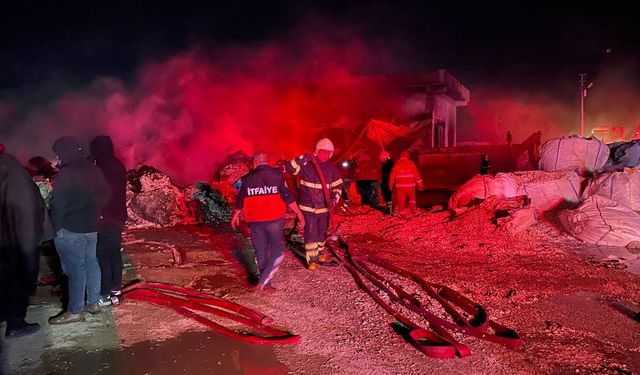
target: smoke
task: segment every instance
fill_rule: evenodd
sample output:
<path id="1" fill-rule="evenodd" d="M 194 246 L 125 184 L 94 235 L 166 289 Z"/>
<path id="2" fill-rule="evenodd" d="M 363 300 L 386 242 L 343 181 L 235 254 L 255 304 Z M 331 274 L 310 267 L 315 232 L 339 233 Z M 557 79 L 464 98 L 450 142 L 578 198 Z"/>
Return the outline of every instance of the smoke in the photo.
<path id="1" fill-rule="evenodd" d="M 229 154 L 241 150 L 248 154 L 258 149 L 266 151 L 271 158 L 290 157 L 311 150 L 318 137 L 337 134 L 336 154 L 348 146 L 347 142 L 354 139 L 359 125 L 372 118 L 390 121 L 399 110 L 411 110 L 409 103 L 399 104 L 394 93 L 371 89 L 361 85 L 363 76 L 398 71 L 410 65 L 411 54 L 403 44 L 403 53 L 394 52 L 384 39 L 359 38 L 358 33 L 341 25 L 330 33 L 324 32 L 330 23 L 315 19 L 303 28 L 294 29 L 290 37 L 267 42 L 214 48 L 196 46 L 176 55 L 141 65 L 132 79 L 126 82 L 116 77 L 98 77 L 86 86 L 60 92 L 59 81 L 53 86 L 0 94 L 0 142 L 23 161 L 36 154 L 54 158 L 50 148 L 56 138 L 65 135 L 76 135 L 85 145 L 95 135 L 106 134 L 112 137 L 118 154 L 129 169 L 148 164 L 165 171 L 181 184 L 210 178 Z M 480 87 L 470 86 L 472 99 L 468 107 L 459 109 L 458 139 L 504 143 L 506 130 L 510 130 L 516 144 L 540 129 L 545 139 L 577 133 L 579 128 L 578 74 L 543 90 L 526 87 L 500 87 L 497 83 Z M 628 125 L 627 135 L 640 121 L 640 109 L 635 101 L 638 96 L 638 66 L 624 60 L 603 66 L 598 73 L 593 75 L 594 86 L 586 99 L 587 132 L 595 125 Z M 452 72 L 465 85 L 464 72 Z M 441 68 L 430 66 L 423 69 Z"/>
<path id="2" fill-rule="evenodd" d="M 505 142 L 506 130 L 511 131 L 515 143 L 520 142 L 537 130 L 542 130 L 543 140 L 580 133 L 580 125 L 579 78 L 577 74 L 544 89 L 524 87 L 508 87 L 488 86 L 477 88 L 471 88 L 472 99 L 467 108 L 461 110 L 459 137 L 462 141 L 486 141 L 499 144 Z M 603 126 L 618 127 L 624 126 L 626 139 L 633 139 L 634 132 L 640 125 L 640 107 L 637 102 L 640 95 L 640 65 L 627 57 L 621 56 L 602 63 L 594 74 L 589 74 L 589 80 L 594 83 L 585 99 L 585 135 L 589 137 L 592 129 Z"/>
<path id="3" fill-rule="evenodd" d="M 27 99 L 0 103 L 0 142 L 6 143 L 8 151 L 25 158 L 38 153 L 52 158 L 50 147 L 55 139 L 64 135 L 77 135 L 86 145 L 93 136 L 106 133 L 112 137 L 119 156 L 128 168 L 149 164 L 164 171 L 181 183 L 211 178 L 215 170 L 229 154 L 241 150 L 249 154 L 258 148 L 267 152 L 274 158 L 289 157 L 312 150 L 317 131 L 339 123 L 357 124 L 387 106 L 385 97 L 374 95 L 358 89 L 359 76 L 385 58 L 387 52 L 366 45 L 357 39 L 334 41 L 320 41 L 304 36 L 291 41 L 266 43 L 249 47 L 229 47 L 211 51 L 200 46 L 162 61 L 148 63 L 141 67 L 132 86 L 112 77 L 97 78 L 87 87 L 67 92 L 60 97 L 44 105 L 30 106 Z"/>
<path id="4" fill-rule="evenodd" d="M 472 99 L 467 108 L 462 110 L 461 123 L 459 129 L 459 137 L 461 141 L 481 141 L 496 144 L 502 144 L 506 142 L 506 132 L 511 131 L 514 143 L 519 143 L 535 132 L 542 131 L 544 139 L 566 136 L 579 131 L 579 123 L 576 123 L 578 112 L 557 96 L 553 96 L 548 93 L 533 92 L 529 93 L 523 90 L 493 87 L 486 87 L 472 90 Z"/>

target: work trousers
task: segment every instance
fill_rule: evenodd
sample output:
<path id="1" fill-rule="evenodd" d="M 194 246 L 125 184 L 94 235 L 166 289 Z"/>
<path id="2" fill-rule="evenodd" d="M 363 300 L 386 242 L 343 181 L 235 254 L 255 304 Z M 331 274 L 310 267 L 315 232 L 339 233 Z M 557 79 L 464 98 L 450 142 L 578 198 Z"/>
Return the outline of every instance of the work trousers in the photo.
<path id="1" fill-rule="evenodd" d="M 416 211 L 416 194 L 415 187 L 400 187 L 395 189 L 396 199 L 396 204 L 398 213 L 402 213 L 405 209 L 406 200 L 409 199 L 409 207 L 412 213 Z"/>
<path id="2" fill-rule="evenodd" d="M 329 212 L 321 213 L 314 213 L 302 211 L 305 221 L 304 233 L 305 251 L 305 257 L 308 263 L 311 259 L 315 261 L 319 254 L 323 249 L 327 235 L 327 231 L 329 224 Z"/>
<path id="3" fill-rule="evenodd" d="M 112 229 L 98 232 L 97 241 L 97 251 L 96 251 L 101 273 L 101 283 L 100 294 L 104 297 L 109 296 L 111 292 L 117 291 L 121 289 L 122 273 L 121 238 L 121 229 Z"/>
<path id="4" fill-rule="evenodd" d="M 263 286 L 267 284 L 278 271 L 283 259 L 283 251 L 285 247 L 284 230 L 284 218 L 275 220 L 262 222 L 250 222 L 248 225 L 251 231 L 251 239 L 254 247 L 257 266 L 258 271 L 260 275 L 259 286 Z"/>
<path id="5" fill-rule="evenodd" d="M 65 229 L 60 229 L 57 233 L 54 242 L 61 261 L 63 272 L 68 276 L 69 298 L 68 311 L 75 314 L 81 312 L 85 305 L 85 290 L 87 295 L 86 304 L 93 304 L 97 303 L 100 297 L 100 269 L 96 255 L 97 232 L 85 233 L 77 233 L 69 231 Z"/>

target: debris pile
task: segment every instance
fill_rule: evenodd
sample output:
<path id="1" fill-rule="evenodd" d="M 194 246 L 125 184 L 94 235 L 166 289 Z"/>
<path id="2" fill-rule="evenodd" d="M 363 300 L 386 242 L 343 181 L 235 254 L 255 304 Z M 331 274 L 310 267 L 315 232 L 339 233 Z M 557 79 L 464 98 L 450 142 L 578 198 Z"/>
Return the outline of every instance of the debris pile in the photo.
<path id="1" fill-rule="evenodd" d="M 127 207 L 128 217 L 126 225 L 131 228 L 166 227 L 182 224 L 195 223 L 187 205 L 187 200 L 179 187 L 173 184 L 171 180 L 167 175 L 152 167 L 144 165 L 136 170 L 132 170 L 127 173 Z"/>
<path id="2" fill-rule="evenodd" d="M 636 141 L 611 145 L 611 152 L 608 146 L 594 137 L 582 138 L 573 136 L 549 140 L 542 146 L 539 171 L 500 173 L 495 176 L 475 176 L 456 191 L 449 201 L 449 208 L 457 214 L 465 212 L 468 208 L 491 198 L 498 201 L 509 200 L 519 197 L 526 197 L 529 203 L 509 210 L 501 216 L 509 219 L 500 219 L 501 223 L 511 222 L 507 227 L 514 232 L 519 232 L 533 225 L 536 219 L 544 217 L 553 222 L 558 222 L 567 232 L 586 243 L 605 246 L 640 247 L 640 199 L 640 175 L 635 168 L 640 160 L 640 147 Z"/>

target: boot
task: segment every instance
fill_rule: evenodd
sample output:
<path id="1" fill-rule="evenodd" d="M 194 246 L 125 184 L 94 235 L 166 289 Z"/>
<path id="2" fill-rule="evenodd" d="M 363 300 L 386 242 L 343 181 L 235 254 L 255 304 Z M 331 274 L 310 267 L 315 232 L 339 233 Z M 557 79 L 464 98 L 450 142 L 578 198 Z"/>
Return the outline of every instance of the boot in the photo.
<path id="1" fill-rule="evenodd" d="M 75 314 L 67 311 L 60 315 L 53 317 L 49 318 L 49 324 L 54 325 L 58 325 L 79 322 L 85 320 L 83 312 L 75 313 Z"/>
<path id="2" fill-rule="evenodd" d="M 305 243 L 305 257 L 307 265 L 308 270 L 313 270 L 317 269 L 318 265 L 318 244 L 315 242 Z"/>
<path id="3" fill-rule="evenodd" d="M 89 304 L 84 307 L 84 311 L 89 313 L 93 315 L 95 315 L 101 312 L 101 308 L 98 302 L 94 304 Z"/>
<path id="4" fill-rule="evenodd" d="M 325 245 L 325 243 L 323 242 L 318 242 L 317 245 L 318 253 L 317 260 L 318 258 L 318 263 L 322 264 L 328 261 L 328 258 L 324 251 Z"/>
<path id="5" fill-rule="evenodd" d="M 9 326 L 8 323 L 5 335 L 6 338 L 16 338 L 25 336 L 33 334 L 37 332 L 40 328 L 39 324 L 35 323 L 31 324 L 26 322 L 24 320 L 19 323 L 14 326 L 14 325 Z"/>
<path id="6" fill-rule="evenodd" d="M 307 267 L 309 270 L 315 270 L 318 268 L 318 264 L 319 262 L 317 257 L 313 257 L 315 258 L 311 258 L 308 262 Z"/>

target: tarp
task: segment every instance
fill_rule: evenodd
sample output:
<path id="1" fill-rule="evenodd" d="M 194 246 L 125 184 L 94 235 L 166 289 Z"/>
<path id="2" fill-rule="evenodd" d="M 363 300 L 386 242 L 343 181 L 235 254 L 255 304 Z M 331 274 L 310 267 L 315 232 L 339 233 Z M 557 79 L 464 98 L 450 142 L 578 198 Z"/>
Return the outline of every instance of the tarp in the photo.
<path id="1" fill-rule="evenodd" d="M 595 195 L 588 198 L 575 210 L 566 210 L 560 213 L 560 220 L 567 231 L 575 237 L 587 243 L 606 246 L 612 246 L 635 247 L 640 241 L 640 214 L 627 207 L 605 197 Z"/>
<path id="2" fill-rule="evenodd" d="M 606 144 L 594 137 L 584 138 L 575 136 L 552 139 L 546 142 L 541 146 L 540 156 L 539 169 L 544 171 L 575 170 L 592 173 L 601 169 L 607 161 L 610 151 Z"/>
<path id="3" fill-rule="evenodd" d="M 596 195 L 608 198 L 620 204 L 628 207 L 636 211 L 640 211 L 640 173 L 634 168 L 626 168 L 621 172 L 610 172 L 601 174 L 593 178 L 589 183 L 582 195 L 583 199 Z"/>
<path id="4" fill-rule="evenodd" d="M 371 140 L 385 145 L 399 137 L 412 137 L 418 134 L 423 128 L 413 129 L 408 127 L 395 125 L 378 120 L 372 119 L 366 124 L 366 136 Z"/>
<path id="5" fill-rule="evenodd" d="M 628 167 L 637 167 L 640 163 L 640 143 L 637 141 L 631 141 L 629 142 L 620 142 L 609 144 L 610 153 L 609 158 L 604 166 L 604 170 L 609 172 L 612 171 L 620 171 Z"/>

